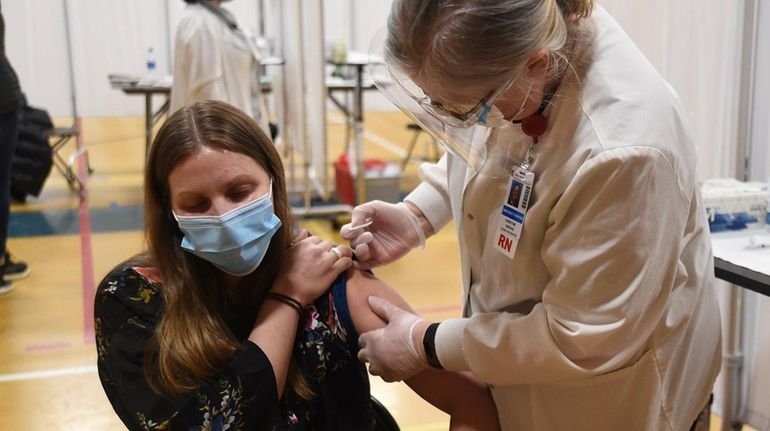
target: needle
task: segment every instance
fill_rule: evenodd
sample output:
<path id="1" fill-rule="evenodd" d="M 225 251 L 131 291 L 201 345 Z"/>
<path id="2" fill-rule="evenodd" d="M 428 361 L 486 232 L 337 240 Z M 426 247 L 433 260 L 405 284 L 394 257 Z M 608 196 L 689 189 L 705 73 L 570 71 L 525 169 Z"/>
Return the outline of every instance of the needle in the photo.
<path id="1" fill-rule="evenodd" d="M 349 228 L 350 231 L 352 231 L 360 229 L 365 228 L 374 223 L 371 220 L 369 221 L 357 226 Z"/>

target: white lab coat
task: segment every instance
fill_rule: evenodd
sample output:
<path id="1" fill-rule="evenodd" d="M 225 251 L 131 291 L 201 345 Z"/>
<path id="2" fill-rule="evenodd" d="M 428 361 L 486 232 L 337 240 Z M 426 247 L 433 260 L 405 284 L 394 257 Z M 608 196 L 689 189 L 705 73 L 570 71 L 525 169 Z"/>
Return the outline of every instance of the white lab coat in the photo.
<path id="1" fill-rule="evenodd" d="M 462 265 L 465 317 L 441 322 L 436 337 L 437 356 L 446 369 L 469 370 L 491 386 L 504 430 L 626 430 L 687 430 L 706 403 L 720 366 L 720 323 L 715 291 L 709 231 L 696 180 L 696 155 L 679 99 L 612 18 L 599 7 L 588 21 L 595 29 L 591 41 L 592 60 L 565 77 L 547 113 L 550 127 L 537 146 L 537 157 L 532 168 L 537 176 L 518 249 L 512 261 L 494 248 L 502 204 L 507 195 L 509 181 L 486 174 L 500 166 L 496 158 L 477 174 L 450 153 L 437 164 L 422 166 L 423 182 L 406 199 L 419 206 L 437 230 L 453 217 L 457 227 Z M 488 139 L 512 144 L 513 159 L 522 160 L 531 140 L 516 127 L 494 132 Z"/>
<path id="2" fill-rule="evenodd" d="M 184 11 L 176 30 L 173 82 L 171 96 L 171 113 L 185 105 L 208 99 L 214 99 L 227 102 L 243 111 L 256 120 L 265 131 L 269 134 L 262 96 L 258 81 L 259 65 L 259 55 L 254 45 L 244 31 L 232 29 L 220 18 L 200 4 L 189 4 Z"/>

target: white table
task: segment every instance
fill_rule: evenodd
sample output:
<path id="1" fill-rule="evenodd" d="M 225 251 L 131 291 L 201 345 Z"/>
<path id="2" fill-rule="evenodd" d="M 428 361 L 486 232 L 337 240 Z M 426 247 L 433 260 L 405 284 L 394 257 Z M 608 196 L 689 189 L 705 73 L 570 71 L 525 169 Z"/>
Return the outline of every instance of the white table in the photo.
<path id="1" fill-rule="evenodd" d="M 748 289 L 770 297 L 770 247 L 749 248 L 749 239 L 757 235 L 770 236 L 770 231 L 765 227 L 753 227 L 743 230 L 711 234 L 716 277 L 731 283 L 727 314 L 728 322 L 728 330 L 725 338 L 724 365 L 726 367 L 722 431 L 742 429 L 742 420 L 738 416 L 743 403 L 740 384 L 744 359 L 742 333 L 743 309 L 743 289 Z"/>
<path id="2" fill-rule="evenodd" d="M 153 135 L 153 129 L 156 123 L 168 112 L 170 105 L 170 96 L 173 80 L 172 76 L 167 76 L 155 79 L 150 79 L 146 77 L 142 76 L 119 74 L 109 74 L 108 79 L 112 87 L 121 90 L 126 94 L 130 95 L 135 94 L 144 95 L 145 101 L 145 147 L 146 153 L 151 144 Z M 278 57 L 269 57 L 264 59 L 260 62 L 260 66 L 279 66 L 285 64 L 285 59 Z M 260 78 L 261 89 L 263 93 L 268 93 L 272 91 L 272 86 L 269 78 L 265 73 Z M 154 95 L 166 96 L 164 102 L 158 110 L 153 111 L 152 106 L 152 99 Z"/>

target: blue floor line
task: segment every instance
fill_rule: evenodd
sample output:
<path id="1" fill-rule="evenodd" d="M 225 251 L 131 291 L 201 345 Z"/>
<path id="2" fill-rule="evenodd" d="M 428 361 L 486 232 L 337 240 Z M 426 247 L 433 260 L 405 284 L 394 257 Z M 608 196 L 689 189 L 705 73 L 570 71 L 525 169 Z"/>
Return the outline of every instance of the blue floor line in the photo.
<path id="1" fill-rule="evenodd" d="M 10 217 L 9 230 L 9 237 L 14 238 L 34 236 L 42 236 L 79 234 L 79 219 L 77 210 L 58 210 L 56 211 L 28 212 L 12 213 Z M 102 233 L 124 231 L 137 231 L 142 229 L 143 207 L 139 205 L 116 206 L 105 208 L 93 208 L 89 209 L 92 231 L 94 233 Z"/>

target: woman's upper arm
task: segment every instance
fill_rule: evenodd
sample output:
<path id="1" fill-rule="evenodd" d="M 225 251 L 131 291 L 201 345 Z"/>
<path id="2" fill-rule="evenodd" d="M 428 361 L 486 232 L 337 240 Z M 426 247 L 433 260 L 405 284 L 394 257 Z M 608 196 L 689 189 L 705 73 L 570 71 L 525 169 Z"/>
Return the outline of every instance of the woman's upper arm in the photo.
<path id="1" fill-rule="evenodd" d="M 145 382 L 143 364 L 145 350 L 153 333 L 156 323 L 152 319 L 157 307 L 156 300 L 157 290 L 128 267 L 111 272 L 101 283 L 97 290 L 94 307 L 95 331 L 97 350 L 97 362 L 100 380 L 107 396 L 115 411 L 129 429 L 139 429 L 151 419 L 145 409 L 153 409 L 152 392 Z"/>
<path id="2" fill-rule="evenodd" d="M 347 287 L 346 292 L 350 315 L 356 330 L 360 334 L 385 326 L 385 322 L 376 315 L 370 308 L 368 302 L 368 296 L 377 296 L 387 300 L 400 308 L 412 311 L 406 301 L 392 288 L 385 283 L 378 279 L 371 273 L 354 269 L 350 269 L 347 275 Z"/>
<path id="3" fill-rule="evenodd" d="M 461 423 L 451 429 L 477 429 L 492 430 L 499 429 L 496 408 L 486 384 L 480 382 L 469 374 L 433 369 L 428 369 L 423 372 L 407 380 L 407 384 L 424 399 L 445 412 L 453 416 L 453 424 Z M 385 323 L 370 309 L 367 301 L 368 297 L 374 295 L 387 300 L 400 308 L 413 312 L 404 299 L 393 289 L 385 283 L 377 279 L 370 273 L 351 269 L 348 273 L 347 297 L 349 310 L 355 327 L 359 334 L 384 327 Z"/>

